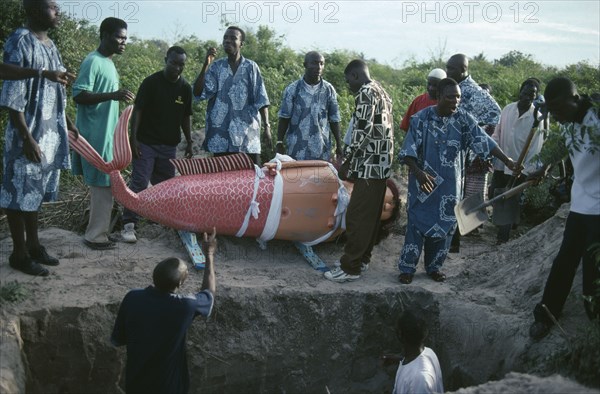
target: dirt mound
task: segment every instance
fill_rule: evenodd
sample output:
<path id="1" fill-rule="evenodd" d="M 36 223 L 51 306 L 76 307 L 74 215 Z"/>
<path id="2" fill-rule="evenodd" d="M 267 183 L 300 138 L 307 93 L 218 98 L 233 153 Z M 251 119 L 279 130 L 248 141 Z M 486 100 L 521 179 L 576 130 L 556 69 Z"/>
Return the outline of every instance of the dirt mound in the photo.
<path id="1" fill-rule="evenodd" d="M 445 387 L 450 390 L 500 379 L 510 371 L 523 372 L 540 371 L 551 353 L 568 343 L 556 328 L 544 341 L 532 342 L 527 333 L 534 304 L 539 301 L 552 260 L 558 250 L 568 207 L 563 207 L 554 217 L 504 246 L 494 246 L 495 228 L 487 223 L 477 236 L 463 238 L 461 253 L 451 255 L 444 266 L 449 280 L 441 285 L 428 279 L 421 263 L 412 285 L 399 285 L 396 264 L 404 237 L 395 233 L 375 248 L 371 268 L 359 281 L 343 284 L 330 283 L 305 262 L 290 242 L 270 241 L 267 250 L 260 250 L 255 240 L 220 237 L 216 265 L 218 288 L 216 311 L 208 322 L 197 321 L 187 335 L 193 388 L 199 392 L 308 392 L 359 393 L 391 391 L 396 367 L 382 367 L 380 355 L 400 350 L 393 328 L 396 318 L 406 308 L 418 309 L 432 326 L 428 345 L 438 353 L 444 374 Z M 123 382 L 124 351 L 112 347 L 108 341 L 119 302 L 129 289 L 148 286 L 155 263 L 169 256 L 187 257 L 175 232 L 157 225 L 144 226 L 137 244 L 121 244 L 113 251 L 91 251 L 84 246 L 79 235 L 53 227 L 40 232 L 41 242 L 62 261 L 47 278 L 33 278 L 11 270 L 7 262 L 11 244 L 8 237 L 0 241 L 1 258 L 0 275 L 2 286 L 15 281 L 30 294 L 23 301 L 2 305 L 2 392 L 60 392 L 120 392 Z M 581 303 L 581 279 L 579 273 L 561 321 L 570 335 L 588 324 Z M 315 247 L 316 252 L 329 264 L 338 259 L 344 246 L 330 242 Z M 199 287 L 202 275 L 198 272 L 186 281 L 181 292 L 192 292 Z M 529 384 L 537 387 L 537 378 L 527 377 Z"/>

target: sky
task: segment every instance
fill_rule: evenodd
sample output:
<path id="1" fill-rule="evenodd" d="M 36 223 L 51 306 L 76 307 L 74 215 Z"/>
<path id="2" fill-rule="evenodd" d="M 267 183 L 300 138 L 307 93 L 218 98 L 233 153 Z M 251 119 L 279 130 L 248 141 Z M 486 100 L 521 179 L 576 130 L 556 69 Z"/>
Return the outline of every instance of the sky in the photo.
<path id="1" fill-rule="evenodd" d="M 561 67 L 583 61 L 600 66 L 600 0 L 570 1 L 356 1 L 279 1 L 275 0 L 255 1 L 142 0 L 130 1 L 102 0 L 60 0 L 61 10 L 72 16 L 87 19 L 98 25 L 104 17 L 115 16 L 129 22 L 128 35 L 144 39 L 159 38 L 173 45 L 178 35 L 195 35 L 200 39 L 220 42 L 224 31 L 222 20 L 255 32 L 260 25 L 267 25 L 279 35 L 284 35 L 284 44 L 297 51 L 320 50 L 326 52 L 336 49 L 347 49 L 362 53 L 366 59 L 375 59 L 379 62 L 398 67 L 411 60 L 419 62 L 441 57 L 446 58 L 455 53 L 464 53 L 471 57 L 483 53 L 488 60 L 497 59 L 512 50 L 532 55 L 533 59 L 545 65 Z"/>

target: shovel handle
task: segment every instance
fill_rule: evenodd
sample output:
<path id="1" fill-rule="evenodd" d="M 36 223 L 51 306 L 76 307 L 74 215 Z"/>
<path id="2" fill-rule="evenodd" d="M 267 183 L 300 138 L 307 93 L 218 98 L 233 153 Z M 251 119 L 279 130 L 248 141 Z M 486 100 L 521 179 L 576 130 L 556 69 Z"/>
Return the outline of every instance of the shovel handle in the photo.
<path id="1" fill-rule="evenodd" d="M 488 203 L 492 203 L 498 201 L 498 200 L 507 199 L 519 193 L 525 189 L 526 188 L 534 184 L 534 180 L 530 180 L 519 185 L 489 200 Z"/>
<path id="2" fill-rule="evenodd" d="M 495 202 L 500 200 L 509 198 L 519 193 L 526 188 L 534 184 L 534 180 L 530 180 L 519 185 L 481 204 L 471 209 L 466 213 L 467 215 L 474 212 L 491 205 Z"/>
<path id="3" fill-rule="evenodd" d="M 531 143 L 537 131 L 538 131 L 536 123 L 540 123 L 534 120 L 534 127 L 530 131 L 527 138 L 516 164 L 518 169 L 522 164 L 523 163 L 531 145 Z M 508 189 L 512 188 L 517 177 L 513 174 L 507 185 Z"/>

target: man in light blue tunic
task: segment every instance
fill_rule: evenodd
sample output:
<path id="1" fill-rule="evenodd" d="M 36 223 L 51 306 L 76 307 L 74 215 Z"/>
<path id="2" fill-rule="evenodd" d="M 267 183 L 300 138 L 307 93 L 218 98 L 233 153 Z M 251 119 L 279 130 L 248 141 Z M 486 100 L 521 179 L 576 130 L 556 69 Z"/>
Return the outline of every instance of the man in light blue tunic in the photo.
<path id="1" fill-rule="evenodd" d="M 304 60 L 305 73 L 303 77 L 287 86 L 284 91 L 281 106 L 279 111 L 278 140 L 276 145 L 277 153 L 282 154 L 286 153 L 283 142 L 284 135 L 286 138 L 287 154 L 297 160 L 329 160 L 331 153 L 331 144 L 330 131 L 336 140 L 336 157 L 341 160 L 342 149 L 339 137 L 339 127 L 340 117 L 335 88 L 322 78 L 324 66 L 324 57 L 316 51 L 306 53 Z"/>
<path id="2" fill-rule="evenodd" d="M 38 239 L 38 212 L 43 201 L 51 201 L 57 198 L 60 170 L 70 168 L 67 134 L 67 129 L 78 135 L 77 129 L 66 116 L 66 90 L 61 84 L 42 77 L 46 69 L 66 71 L 56 47 L 47 34 L 48 30 L 58 25 L 58 9 L 54 0 L 24 0 L 23 5 L 27 15 L 27 23 L 9 36 L 5 43 L 4 62 L 10 65 L 39 70 L 38 77 L 4 82 L 0 99 L 0 106 L 7 108 L 9 112 L 9 120 L 5 133 L 2 183 L 0 187 L 0 207 L 5 209 L 13 243 L 13 251 L 9 258 L 10 266 L 27 274 L 45 276 L 50 272 L 42 265 L 58 265 L 60 260 L 49 255 Z"/>
<path id="3" fill-rule="evenodd" d="M 261 123 L 264 130 L 265 142 L 271 145 L 270 125 L 268 119 L 268 108 L 270 104 L 258 64 L 241 56 L 241 49 L 244 45 L 245 35 L 243 30 L 232 25 L 225 32 L 223 38 L 223 49 L 228 56 L 217 60 L 212 63 L 216 55 L 216 48 L 209 48 L 203 67 L 193 86 L 194 95 L 201 100 L 208 100 L 203 148 L 217 156 L 240 152 L 247 153 L 257 165 L 260 165 L 261 141 L 260 137 Z"/>
<path id="4" fill-rule="evenodd" d="M 408 187 L 408 220 L 404 245 L 398 263 L 400 272 L 399 281 L 405 284 L 411 283 L 423 246 L 425 251 L 425 268 L 428 275 L 435 281 L 442 282 L 447 277 L 440 271 L 448 252 L 452 236 L 456 228 L 455 206 L 462 196 L 465 162 L 465 157 L 469 149 L 484 160 L 492 154 L 513 170 L 516 164 L 500 150 L 497 145 L 478 125 L 473 117 L 458 106 L 461 98 L 461 91 L 456 81 L 447 77 L 438 84 L 438 104 L 420 111 L 412 117 L 409 130 L 399 154 L 399 159 L 410 168 Z"/>

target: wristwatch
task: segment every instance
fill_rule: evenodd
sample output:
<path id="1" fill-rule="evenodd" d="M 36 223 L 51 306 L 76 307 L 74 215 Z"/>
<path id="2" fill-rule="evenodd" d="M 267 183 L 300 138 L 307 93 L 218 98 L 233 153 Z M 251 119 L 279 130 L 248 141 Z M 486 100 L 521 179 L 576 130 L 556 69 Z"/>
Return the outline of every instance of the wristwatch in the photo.
<path id="1" fill-rule="evenodd" d="M 46 69 L 43 67 L 39 69 L 38 72 L 38 76 L 39 78 L 43 78 L 43 73 Z"/>

